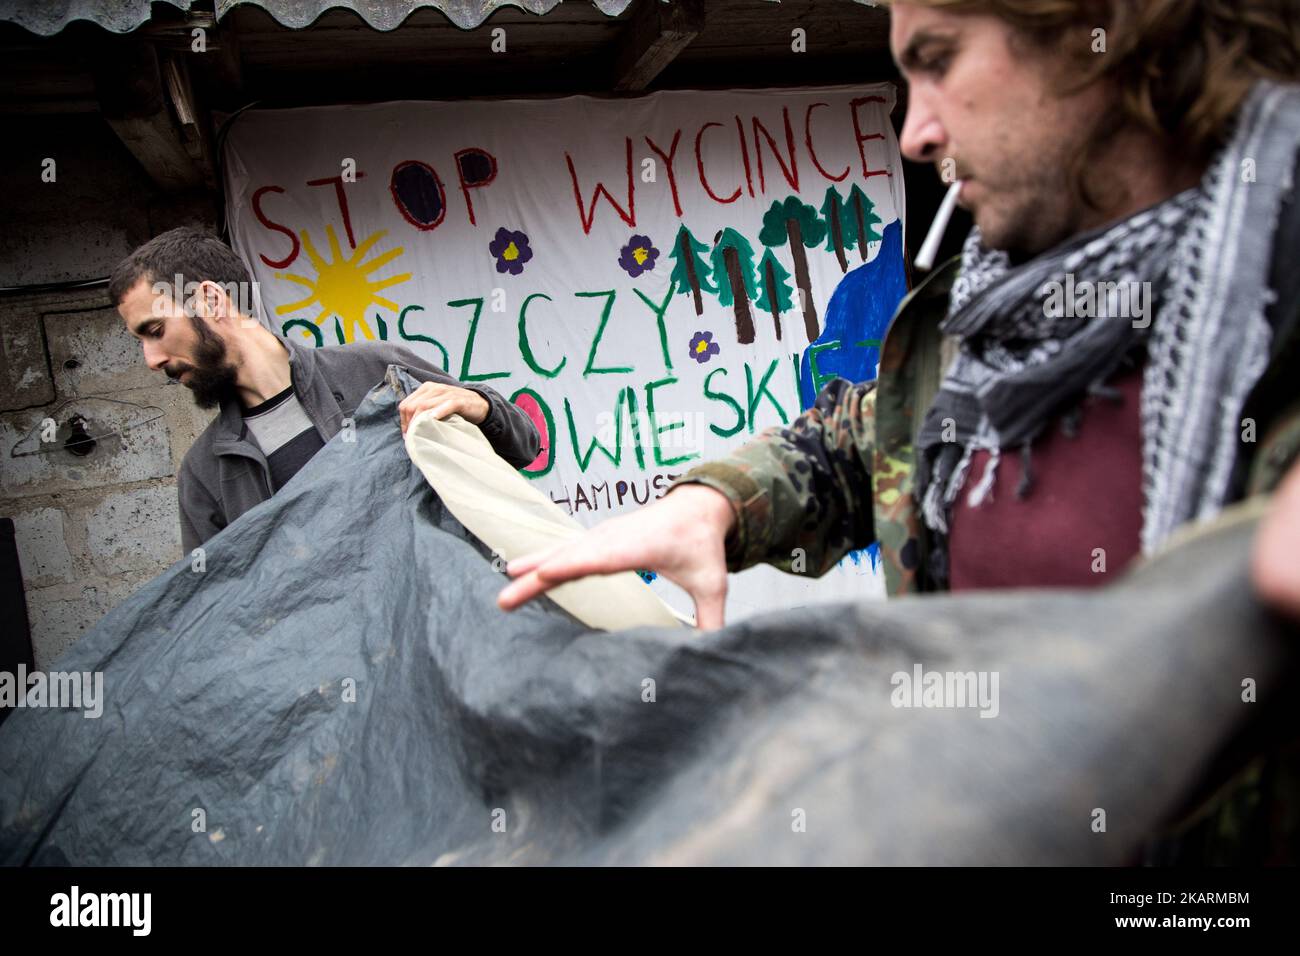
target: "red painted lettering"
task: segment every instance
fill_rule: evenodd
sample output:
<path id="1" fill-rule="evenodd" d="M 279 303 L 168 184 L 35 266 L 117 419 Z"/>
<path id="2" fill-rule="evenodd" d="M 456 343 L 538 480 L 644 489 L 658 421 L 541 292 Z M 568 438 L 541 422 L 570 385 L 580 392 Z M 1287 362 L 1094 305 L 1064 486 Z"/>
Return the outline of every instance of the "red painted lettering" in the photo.
<path id="1" fill-rule="evenodd" d="M 626 143 L 627 211 L 617 203 L 602 182 L 598 181 L 592 197 L 590 210 L 584 209 L 582 196 L 575 165 L 569 153 L 565 153 L 566 162 L 571 176 L 575 200 L 577 204 L 581 222 L 585 233 L 590 233 L 599 199 L 602 194 L 626 224 L 632 227 L 636 227 L 635 214 L 635 189 L 633 172 L 632 141 L 628 136 Z"/>
<path id="2" fill-rule="evenodd" d="M 269 220 L 261 208 L 261 198 L 266 192 L 285 193 L 284 187 L 274 186 L 265 186 L 256 190 L 252 197 L 252 206 L 255 216 L 262 225 L 271 230 L 279 232 L 287 236 L 292 244 L 289 254 L 285 258 L 278 260 L 272 260 L 264 254 L 258 255 L 268 267 L 275 269 L 285 268 L 295 260 L 300 250 L 299 240 L 294 232 L 286 226 Z"/>

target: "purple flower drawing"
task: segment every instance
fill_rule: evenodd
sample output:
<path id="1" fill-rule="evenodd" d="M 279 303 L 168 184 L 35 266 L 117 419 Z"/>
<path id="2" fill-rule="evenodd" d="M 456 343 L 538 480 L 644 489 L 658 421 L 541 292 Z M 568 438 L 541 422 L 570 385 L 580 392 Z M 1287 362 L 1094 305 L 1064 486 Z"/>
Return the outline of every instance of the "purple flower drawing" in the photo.
<path id="1" fill-rule="evenodd" d="M 502 227 L 497 230 L 494 240 L 489 245 L 489 251 L 496 259 L 496 268 L 498 272 L 518 275 L 522 273 L 524 265 L 534 256 L 527 235 L 520 231 L 513 231 Z"/>
<path id="2" fill-rule="evenodd" d="M 690 357 L 701 364 L 708 362 L 713 356 L 719 353 L 721 347 L 713 341 L 713 333 L 709 331 L 697 331 L 691 339 L 689 347 Z"/>
<path id="3" fill-rule="evenodd" d="M 618 263 L 630 276 L 634 278 L 654 268 L 659 252 L 653 245 L 649 237 L 642 235 L 633 235 L 627 244 L 622 248 Z"/>

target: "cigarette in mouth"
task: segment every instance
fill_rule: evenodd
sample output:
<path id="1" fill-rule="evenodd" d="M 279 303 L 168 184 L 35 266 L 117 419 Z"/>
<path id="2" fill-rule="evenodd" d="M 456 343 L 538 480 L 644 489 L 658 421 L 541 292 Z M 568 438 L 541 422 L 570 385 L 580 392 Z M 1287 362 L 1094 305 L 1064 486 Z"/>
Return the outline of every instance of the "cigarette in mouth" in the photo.
<path id="1" fill-rule="evenodd" d="M 931 269 L 941 241 L 954 209 L 963 181 L 957 179 L 949 188 L 940 206 L 935 219 L 914 261 L 915 268 L 926 271 Z"/>

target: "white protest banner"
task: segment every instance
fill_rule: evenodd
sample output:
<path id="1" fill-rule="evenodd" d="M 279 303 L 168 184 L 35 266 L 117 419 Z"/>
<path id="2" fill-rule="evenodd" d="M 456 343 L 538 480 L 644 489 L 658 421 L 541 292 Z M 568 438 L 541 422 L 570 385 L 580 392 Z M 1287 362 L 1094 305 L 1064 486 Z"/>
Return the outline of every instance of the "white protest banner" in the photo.
<path id="1" fill-rule="evenodd" d="M 245 112 L 230 125 L 224 153 L 230 235 L 259 285 L 261 318 L 275 331 L 321 347 L 380 339 L 404 345 L 466 383 L 487 383 L 523 407 L 538 425 L 546 448 L 524 474 L 582 522 L 591 524 L 661 497 L 675 476 L 799 415 L 826 380 L 874 378 L 884 329 L 905 288 L 902 254 L 904 182 L 892 125 L 893 87 L 880 85 L 808 89 L 657 93 L 638 98 L 415 102 Z M 735 578 L 728 610 L 734 613 L 881 593 L 872 553 L 855 552 L 821 580 L 762 568 Z M 672 587 L 664 597 L 689 611 Z"/>

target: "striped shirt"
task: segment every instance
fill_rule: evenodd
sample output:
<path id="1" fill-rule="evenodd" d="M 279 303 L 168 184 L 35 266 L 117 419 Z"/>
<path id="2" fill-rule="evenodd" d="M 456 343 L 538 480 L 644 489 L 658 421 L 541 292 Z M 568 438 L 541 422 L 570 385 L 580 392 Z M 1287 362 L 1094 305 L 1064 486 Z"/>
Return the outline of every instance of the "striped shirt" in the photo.
<path id="1" fill-rule="evenodd" d="M 324 446 L 324 442 L 297 398 L 292 385 L 259 405 L 244 410 L 243 417 L 250 433 L 267 458 L 272 481 L 272 492 L 278 491 Z"/>

